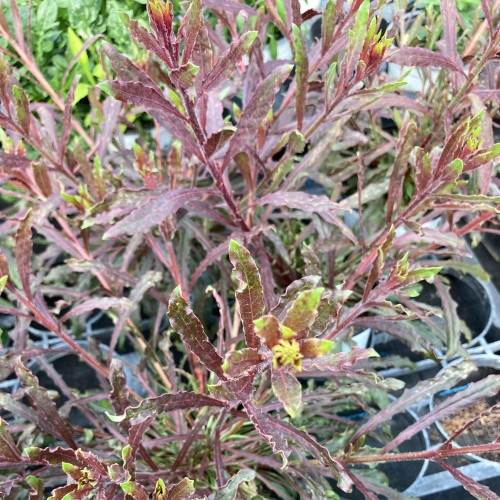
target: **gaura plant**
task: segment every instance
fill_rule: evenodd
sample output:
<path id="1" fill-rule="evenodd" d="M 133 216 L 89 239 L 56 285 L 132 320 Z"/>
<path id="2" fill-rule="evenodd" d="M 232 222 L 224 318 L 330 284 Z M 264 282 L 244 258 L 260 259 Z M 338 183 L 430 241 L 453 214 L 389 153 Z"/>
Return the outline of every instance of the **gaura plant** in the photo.
<path id="1" fill-rule="evenodd" d="M 382 2 L 327 2 L 324 12 L 302 9 L 296 0 L 242 4 L 230 1 L 191 1 L 184 15 L 175 15 L 171 2 L 147 1 L 150 30 L 123 14 L 121 18 L 135 42 L 150 54 L 135 63 L 104 42 L 101 47 L 106 79 L 88 93 L 90 124 L 82 124 L 73 113 L 78 76 L 65 94 L 52 89 L 29 51 L 15 1 L 10 4 L 13 28 L 0 17 L 0 31 L 10 50 L 25 65 L 22 73 L 0 59 L 0 173 L 2 202 L 0 274 L 2 291 L 0 313 L 16 320 L 2 334 L 1 378 L 15 378 L 14 392 L 1 392 L 0 457 L 3 494 L 11 498 L 107 498 L 163 499 L 212 498 L 337 498 L 333 485 L 344 491 L 356 488 L 367 498 L 402 497 L 379 470 L 363 466 L 380 462 L 434 459 L 477 498 L 498 498 L 444 460 L 452 455 L 498 451 L 498 442 L 454 450 L 449 440 L 435 449 L 399 453 L 396 447 L 434 422 L 500 390 L 500 377 L 493 375 L 446 399 L 397 436 L 390 435 L 390 419 L 431 395 L 455 386 L 475 369 L 467 360 L 390 398 L 405 385 L 400 380 L 380 377 L 375 370 L 409 362 L 397 357 L 379 359 L 373 349 L 339 350 L 356 328 L 369 327 L 389 333 L 418 353 L 436 360 L 467 355 L 460 341 L 467 328 L 459 319 L 442 268 L 484 275 L 484 271 L 464 261 L 466 233 L 478 239 L 483 223 L 498 213 L 494 174 L 500 149 L 493 141 L 493 125 L 498 109 L 496 53 L 500 44 L 499 11 L 487 1 L 469 33 L 460 29 L 454 1 L 441 0 L 440 20 L 432 17 L 425 47 L 417 46 L 415 34 L 404 20 L 406 2 L 397 3 L 391 32 L 380 32 Z M 95 387 L 77 393 L 58 373 L 49 356 L 74 352 L 95 372 Z M 420 67 L 424 88 L 412 98 L 403 92 L 405 80 L 390 81 L 381 66 L 388 62 Z M 81 339 L 88 318 L 103 310 L 114 326 L 108 337 Z M 136 127 L 146 112 L 155 130 L 138 138 L 132 149 L 126 149 L 121 129 Z M 419 301 L 419 282 L 433 279 L 442 304 L 442 312 Z M 30 102 L 22 86 L 29 79 L 52 97 L 49 103 Z M 63 343 L 48 347 L 37 342 L 32 332 L 42 329 Z M 129 346 L 141 356 L 132 368 L 117 358 Z M 322 16 L 321 35 L 311 40 L 308 34 L 309 21 Z M 165 156 L 160 141 L 162 127 L 174 140 Z M 293 57 L 283 60 L 275 49 L 287 44 Z M 374 448 L 367 440 L 375 435 L 383 447 Z M 348 418 L 353 412 L 366 415 L 362 421 Z"/>

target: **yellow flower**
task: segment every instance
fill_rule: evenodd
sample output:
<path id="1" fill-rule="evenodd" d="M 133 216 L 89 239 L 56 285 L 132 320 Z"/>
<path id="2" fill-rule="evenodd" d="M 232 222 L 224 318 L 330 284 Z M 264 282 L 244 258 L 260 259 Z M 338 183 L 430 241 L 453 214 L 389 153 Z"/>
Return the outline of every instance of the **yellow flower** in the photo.
<path id="1" fill-rule="evenodd" d="M 303 356 L 300 351 L 299 343 L 295 340 L 291 339 L 289 340 L 281 339 L 278 344 L 273 347 L 272 350 L 274 354 L 273 359 L 273 366 L 276 368 L 280 366 L 292 365 L 297 371 L 301 371 L 301 360 Z"/>

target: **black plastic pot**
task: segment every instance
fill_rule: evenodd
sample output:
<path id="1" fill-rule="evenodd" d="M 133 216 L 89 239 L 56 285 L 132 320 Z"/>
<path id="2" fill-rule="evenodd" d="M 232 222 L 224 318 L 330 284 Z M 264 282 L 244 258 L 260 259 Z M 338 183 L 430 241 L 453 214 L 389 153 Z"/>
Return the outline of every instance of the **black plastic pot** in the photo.
<path id="1" fill-rule="evenodd" d="M 407 489 L 416 481 L 424 476 L 428 465 L 428 461 L 402 461 L 400 462 L 387 462 L 379 463 L 376 468 L 387 476 L 390 487 L 400 492 L 404 492 Z M 424 430 L 405 441 L 396 450 L 402 452 L 422 451 L 428 449 L 430 445 L 429 439 L 426 431 Z M 416 421 L 418 417 L 411 409 L 406 412 L 398 414 L 391 420 L 391 432 L 394 437 L 399 434 Z M 363 500 L 365 497 L 359 490 L 355 489 L 349 494 L 340 491 L 336 488 L 333 489 L 344 499 Z M 367 438 L 365 443 L 370 446 L 381 448 L 384 444 L 382 436 L 378 439 L 376 433 Z M 362 470 L 361 466 L 358 470 Z"/>
<path id="2" fill-rule="evenodd" d="M 492 374 L 500 375 L 500 356 L 489 355 L 471 356 L 471 358 L 478 366 L 478 370 L 449 390 L 439 393 L 431 398 L 429 404 L 431 410 L 447 397 L 454 393 L 459 392 L 467 388 L 469 384 L 479 381 Z M 466 432 L 458 436 L 454 442 L 455 447 L 480 445 L 495 441 L 498 437 L 500 430 L 500 419 L 496 427 L 482 426 L 479 422 L 475 424 Z M 466 456 L 480 462 L 500 462 L 500 453 L 485 456 L 475 455 L 471 454 Z M 436 426 L 446 441 L 450 436 L 443 425 L 443 421 L 437 421 Z M 498 402 L 498 395 L 491 397 L 486 400 L 486 404 L 489 408 Z"/>

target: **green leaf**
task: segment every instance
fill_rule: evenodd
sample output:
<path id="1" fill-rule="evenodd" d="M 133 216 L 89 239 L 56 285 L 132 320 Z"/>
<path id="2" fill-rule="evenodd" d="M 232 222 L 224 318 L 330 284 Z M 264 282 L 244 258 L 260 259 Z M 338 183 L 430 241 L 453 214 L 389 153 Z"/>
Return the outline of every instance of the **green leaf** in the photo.
<path id="1" fill-rule="evenodd" d="M 314 358 L 322 356 L 326 356 L 332 349 L 334 345 L 334 342 L 326 340 L 311 338 L 303 341 L 300 352 L 304 358 Z"/>
<path id="2" fill-rule="evenodd" d="M 211 371 L 217 374 L 221 379 L 225 379 L 226 375 L 222 369 L 223 360 L 217 352 L 214 346 L 209 340 L 200 321 L 189 307 L 182 295 L 180 286 L 177 286 L 172 293 L 169 302 L 168 316 L 175 331 L 181 335 L 183 340 L 195 354 L 199 357 L 201 362 Z"/>
<path id="3" fill-rule="evenodd" d="M 0 277 L 0 295 L 1 295 L 8 280 L 8 276 L 7 275 Z"/>
<path id="4" fill-rule="evenodd" d="M 306 44 L 299 27 L 294 24 L 292 24 L 294 39 L 294 51 L 296 67 L 296 83 L 297 87 L 296 92 L 296 102 L 297 128 L 301 132 L 303 125 L 308 87 L 309 65 Z"/>
<path id="5" fill-rule="evenodd" d="M 227 81 L 235 70 L 239 62 L 248 50 L 257 36 L 257 31 L 250 31 L 243 34 L 238 41 L 232 43 L 229 49 L 225 51 L 216 63 L 208 75 L 204 78 L 202 91 L 197 94 L 205 93 L 216 88 L 221 84 Z"/>
<path id="6" fill-rule="evenodd" d="M 342 74 L 346 79 L 350 79 L 357 68 L 359 63 L 359 59 L 365 40 L 367 33 L 367 28 L 369 13 L 370 0 L 364 0 L 356 13 L 355 20 L 355 24 L 353 28 L 349 33 L 349 39 L 344 58 L 342 62 Z"/>
<path id="7" fill-rule="evenodd" d="M 233 500 L 237 498 L 238 489 L 241 483 L 251 481 L 255 478 L 255 471 L 248 469 L 240 469 L 236 475 L 231 477 L 226 485 L 220 489 L 215 495 L 214 500 Z"/>
<path id="8" fill-rule="evenodd" d="M 178 84 L 182 89 L 186 89 L 190 87 L 194 81 L 195 78 L 198 73 L 200 68 L 190 62 L 184 64 L 177 69 L 170 70 L 171 79 Z"/>
<path id="9" fill-rule="evenodd" d="M 285 409 L 291 418 L 295 418 L 300 410 L 302 390 L 300 382 L 296 378 L 290 371 L 285 368 L 272 369 L 271 381 L 274 394 L 284 405 Z"/>
<path id="10" fill-rule="evenodd" d="M 0 418 L 0 452 L 2 455 L 15 461 L 21 461 L 22 459 L 21 454 L 14 441 L 8 431 L 8 426 L 7 422 Z"/>
<path id="11" fill-rule="evenodd" d="M 281 334 L 280 326 L 277 318 L 271 315 L 267 315 L 261 317 L 254 321 L 255 334 L 264 341 L 264 343 L 268 348 L 272 349 L 279 341 L 282 335 Z"/>
<path id="12" fill-rule="evenodd" d="M 307 290 L 301 293 L 294 302 L 288 311 L 282 323 L 285 326 L 293 330 L 297 334 L 296 339 L 298 340 L 306 337 L 316 318 L 320 301 L 324 288 L 317 288 L 312 290 Z"/>
<path id="13" fill-rule="evenodd" d="M 321 24 L 322 46 L 322 54 L 326 54 L 332 43 L 336 26 L 335 22 L 336 14 L 335 0 L 328 0 L 323 12 L 322 20 Z"/>
<path id="14" fill-rule="evenodd" d="M 83 50 L 78 58 L 78 61 L 81 67 L 83 72 L 91 85 L 95 86 L 96 83 L 91 71 L 90 68 L 88 56 L 86 50 Z M 76 56 L 83 46 L 83 43 L 75 32 L 71 27 L 68 27 L 68 38 L 69 46 L 73 56 Z"/>
<path id="15" fill-rule="evenodd" d="M 29 106 L 29 101 L 23 89 L 17 86 L 18 85 L 13 85 L 12 90 L 15 101 L 15 105 L 16 117 L 18 123 L 24 131 L 26 135 L 29 135 L 30 120 L 31 116 Z"/>
<path id="16" fill-rule="evenodd" d="M 242 322 L 247 346 L 254 348 L 259 347 L 260 343 L 255 331 L 254 325 L 254 321 L 262 316 L 264 310 L 263 291 L 259 272 L 257 267 L 248 250 L 244 247 L 234 240 L 231 240 L 229 248 L 229 258 L 234 267 L 233 272 L 236 277 L 240 282 L 240 287 L 236 292 L 236 298 L 238 302 L 240 315 Z"/>
<path id="17" fill-rule="evenodd" d="M 149 496 L 146 489 L 139 483 L 132 481 L 128 481 L 120 484 L 120 486 L 125 493 L 130 496 L 135 500 L 149 500 Z"/>
<path id="18" fill-rule="evenodd" d="M 171 487 L 166 497 L 166 500 L 188 500 L 191 496 L 195 494 L 194 481 L 186 477 Z"/>

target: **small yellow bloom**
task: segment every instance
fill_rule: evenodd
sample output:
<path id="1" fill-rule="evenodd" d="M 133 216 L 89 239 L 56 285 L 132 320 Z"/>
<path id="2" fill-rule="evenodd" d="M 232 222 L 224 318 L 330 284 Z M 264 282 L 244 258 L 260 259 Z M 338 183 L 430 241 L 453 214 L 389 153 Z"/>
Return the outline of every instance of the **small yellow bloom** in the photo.
<path id="1" fill-rule="evenodd" d="M 273 347 L 272 350 L 274 354 L 273 359 L 273 366 L 276 368 L 280 366 L 292 365 L 297 371 L 301 371 L 301 360 L 303 356 L 300 351 L 300 347 L 297 341 L 292 339 L 289 340 L 281 339 L 278 344 Z"/>

